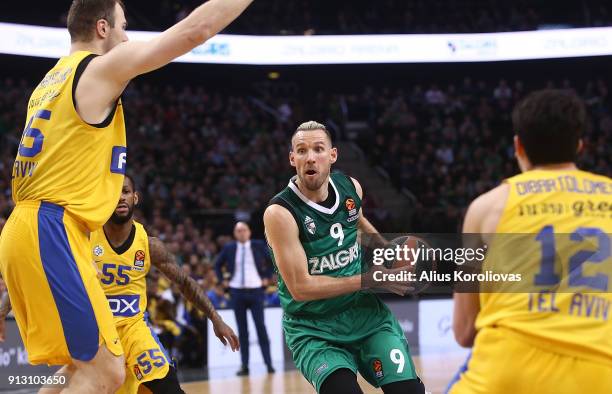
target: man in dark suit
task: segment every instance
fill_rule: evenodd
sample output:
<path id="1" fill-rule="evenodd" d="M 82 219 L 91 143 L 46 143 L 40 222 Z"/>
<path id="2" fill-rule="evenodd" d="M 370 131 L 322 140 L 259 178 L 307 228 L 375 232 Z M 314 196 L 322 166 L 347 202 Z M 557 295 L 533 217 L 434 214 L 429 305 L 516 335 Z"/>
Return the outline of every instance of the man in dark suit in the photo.
<path id="1" fill-rule="evenodd" d="M 254 320 L 261 351 L 269 373 L 274 373 L 271 361 L 270 346 L 264 320 L 264 288 L 269 282 L 272 272 L 272 263 L 266 243 L 261 240 L 250 240 L 251 234 L 249 226 L 243 222 L 239 222 L 235 225 L 234 232 L 235 242 L 231 242 L 225 245 L 219 254 L 215 263 L 215 268 L 218 279 L 225 287 L 229 289 L 237 323 L 240 342 L 242 367 L 238 372 L 238 376 L 244 376 L 249 374 L 248 362 L 249 358 L 249 338 L 247 320 L 247 309 L 250 309 Z"/>

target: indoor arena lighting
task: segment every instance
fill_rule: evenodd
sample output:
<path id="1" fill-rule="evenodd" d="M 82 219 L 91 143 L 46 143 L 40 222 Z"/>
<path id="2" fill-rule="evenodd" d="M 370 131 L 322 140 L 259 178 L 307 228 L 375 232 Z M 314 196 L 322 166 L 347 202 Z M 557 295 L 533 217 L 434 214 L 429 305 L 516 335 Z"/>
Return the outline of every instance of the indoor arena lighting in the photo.
<path id="1" fill-rule="evenodd" d="M 456 34 L 363 35 L 279 36 L 218 35 L 175 61 L 186 63 L 203 63 L 269 65 L 348 64 L 379 63 L 416 63 L 479 62 L 599 56 L 612 55 L 612 28 L 583 28 L 500 33 Z M 67 29 L 4 23 L 0 23 L 0 53 L 38 57 L 57 58 L 68 53 L 70 41 Z M 157 32 L 132 31 L 128 33 L 131 40 L 150 40 Z"/>

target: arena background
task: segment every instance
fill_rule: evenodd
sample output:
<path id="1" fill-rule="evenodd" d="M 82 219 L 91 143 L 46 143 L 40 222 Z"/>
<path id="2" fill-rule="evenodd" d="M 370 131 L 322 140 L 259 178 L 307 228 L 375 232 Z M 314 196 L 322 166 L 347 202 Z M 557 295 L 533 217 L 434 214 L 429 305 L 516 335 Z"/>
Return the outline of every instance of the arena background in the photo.
<path id="1" fill-rule="evenodd" d="M 255 238 L 263 238 L 262 214 L 268 200 L 285 186 L 292 173 L 287 161 L 288 137 L 300 122 L 313 118 L 330 126 L 341 158 L 336 168 L 360 180 L 365 189 L 364 212 L 381 232 L 413 232 L 456 233 L 467 205 L 475 196 L 518 171 L 513 159 L 510 110 L 527 92 L 548 86 L 571 90 L 586 100 L 591 121 L 585 133 L 586 148 L 579 167 L 609 176 L 612 172 L 612 118 L 609 92 L 612 57 L 606 56 L 483 62 L 309 65 L 173 64 L 133 81 L 123 96 L 128 132 L 129 172 L 134 175 L 142 200 L 136 215 L 150 233 L 165 241 L 184 268 L 214 296 L 220 310 L 230 302 L 217 286 L 212 266 L 217 253 L 230 236 L 236 219 L 250 222 Z M 605 1 L 579 1 L 561 6 L 549 1 L 503 3 L 494 1 L 376 2 L 303 1 L 258 1 L 223 33 L 267 35 L 470 33 L 611 26 L 612 16 Z M 157 328 L 179 363 L 180 378 L 188 393 L 226 392 L 299 393 L 314 391 L 296 371 L 282 339 L 281 314 L 274 286 L 270 286 L 266 319 L 277 374 L 267 377 L 253 327 L 251 331 L 251 377 L 234 378 L 241 360 L 219 345 L 203 318 L 188 311 L 171 289 L 155 291 L 167 286 L 154 274 L 149 284 L 151 298 L 171 301 L 173 323 L 182 328 L 176 336 L 159 324 Z M 426 293 L 408 298 L 384 297 L 402 325 L 417 360 L 417 365 L 429 391 L 441 393 L 467 354 L 453 340 L 451 295 Z M 10 184 L 12 165 L 24 122 L 27 98 L 44 73 L 54 64 L 54 59 L 2 54 L 0 66 L 0 229 L 11 211 Z M 127 0 L 129 29 L 162 31 L 200 2 L 167 0 L 152 8 L 150 2 Z M 69 1 L 25 5 L 14 1 L 4 5 L 0 22 L 62 27 Z M 48 373 L 46 367 L 28 367 L 15 324 L 9 320 L 6 341 L 0 345 L 0 390 L 15 390 L 7 384 L 6 376 Z M 232 309 L 220 313 L 235 328 Z M 612 46 L 609 33 L 603 46 Z"/>

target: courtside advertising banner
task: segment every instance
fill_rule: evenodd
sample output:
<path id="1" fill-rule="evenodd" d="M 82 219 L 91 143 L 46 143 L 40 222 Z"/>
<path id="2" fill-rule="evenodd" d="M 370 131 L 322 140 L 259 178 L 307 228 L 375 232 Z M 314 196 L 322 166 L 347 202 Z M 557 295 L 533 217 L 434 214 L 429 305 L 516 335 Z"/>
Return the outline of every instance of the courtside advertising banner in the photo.
<path id="1" fill-rule="evenodd" d="M 220 34 L 174 61 L 184 63 L 203 63 L 269 65 L 352 64 L 383 63 L 415 63 L 480 62 L 598 56 L 612 55 L 612 27 L 494 33 L 456 34 L 346 35 L 296 36 L 253 36 Z M 58 58 L 69 53 L 70 40 L 67 29 L 5 23 L 0 23 L 0 53 L 5 54 L 52 58 Z M 151 40 L 158 32 L 129 31 L 128 35 L 131 40 Z"/>
<path id="2" fill-rule="evenodd" d="M 239 368 L 241 365 L 240 352 L 233 352 L 229 346 L 224 346 L 214 334 L 212 323 L 208 322 L 208 363 L 210 368 Z M 282 308 L 264 308 L 264 319 L 270 343 L 271 358 L 274 364 L 280 363 L 284 363 L 284 338 L 282 332 Z M 249 346 L 249 362 L 253 365 L 265 365 L 261 352 L 258 341 L 257 333 L 251 313 L 247 313 L 247 317 L 249 336 L 249 344 L 240 343 L 241 346 Z M 218 313 L 227 324 L 237 333 L 238 331 L 234 310 L 219 310 Z"/>

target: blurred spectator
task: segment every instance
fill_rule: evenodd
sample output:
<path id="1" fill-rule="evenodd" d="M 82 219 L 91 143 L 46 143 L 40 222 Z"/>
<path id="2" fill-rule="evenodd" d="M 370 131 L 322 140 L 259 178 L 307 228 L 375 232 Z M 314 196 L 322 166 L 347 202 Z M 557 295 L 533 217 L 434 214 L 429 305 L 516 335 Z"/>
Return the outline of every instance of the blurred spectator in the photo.
<path id="1" fill-rule="evenodd" d="M 426 91 L 425 96 L 426 102 L 431 105 L 442 105 L 445 103 L 446 99 L 445 94 L 439 89 L 437 85 L 433 84 L 430 88 L 430 89 Z"/>
<path id="2" fill-rule="evenodd" d="M 227 243 L 220 252 L 215 263 L 215 267 L 219 281 L 224 287 L 229 288 L 237 323 L 240 342 L 248 345 L 240 347 L 242 366 L 237 375 L 242 376 L 249 374 L 249 334 L 247 320 L 247 310 L 250 310 L 254 321 L 263 358 L 270 374 L 274 372 L 271 359 L 269 338 L 265 327 L 264 310 L 265 288 L 269 282 L 271 275 L 271 260 L 266 243 L 261 240 L 251 240 L 251 232 L 249 226 L 243 222 L 237 222 L 234 228 L 235 242 Z"/>
<path id="3" fill-rule="evenodd" d="M 502 79 L 499 84 L 495 89 L 493 94 L 494 98 L 498 100 L 505 99 L 507 100 L 512 98 L 512 90 L 508 86 L 506 80 Z"/>
<path id="4" fill-rule="evenodd" d="M 210 299 L 216 309 L 224 309 L 229 307 L 229 301 L 230 301 L 225 292 L 225 290 L 222 284 L 217 284 L 210 290 L 207 293 L 208 298 Z"/>

